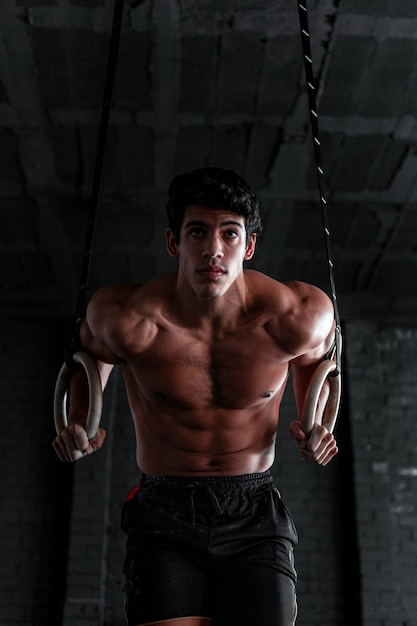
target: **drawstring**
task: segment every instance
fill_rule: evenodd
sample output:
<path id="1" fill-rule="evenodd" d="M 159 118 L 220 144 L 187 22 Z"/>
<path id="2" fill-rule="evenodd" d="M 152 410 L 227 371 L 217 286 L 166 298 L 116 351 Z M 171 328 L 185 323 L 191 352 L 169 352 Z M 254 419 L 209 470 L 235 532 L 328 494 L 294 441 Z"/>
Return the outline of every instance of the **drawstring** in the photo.
<path id="1" fill-rule="evenodd" d="M 223 510 L 220 504 L 217 496 L 214 490 L 208 485 L 204 485 L 198 482 L 192 482 L 187 485 L 187 487 L 190 491 L 190 506 L 192 518 L 192 523 L 195 527 L 196 521 L 195 497 L 197 490 L 205 489 L 214 507 L 215 511 L 217 515 L 223 515 Z"/>

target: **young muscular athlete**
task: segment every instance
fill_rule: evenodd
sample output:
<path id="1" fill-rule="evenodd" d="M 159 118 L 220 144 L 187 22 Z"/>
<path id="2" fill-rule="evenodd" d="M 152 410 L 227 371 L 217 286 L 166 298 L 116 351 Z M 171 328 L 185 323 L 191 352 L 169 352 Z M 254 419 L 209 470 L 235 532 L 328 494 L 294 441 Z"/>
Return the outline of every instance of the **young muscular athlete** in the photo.
<path id="1" fill-rule="evenodd" d="M 174 178 L 169 194 L 167 244 L 169 254 L 178 259 L 178 272 L 162 275 L 144 286 L 118 285 L 103 288 L 92 298 L 80 332 L 83 347 L 96 358 L 104 386 L 113 364 L 121 364 L 136 432 L 138 465 L 143 474 L 139 486 L 124 503 L 122 526 L 127 535 L 126 574 L 126 613 L 129 626 L 152 624 L 172 626 L 289 626 L 295 623 L 296 606 L 293 549 L 297 541 L 295 528 L 268 471 L 273 463 L 280 403 L 290 370 L 299 414 L 310 378 L 334 340 L 333 306 L 321 290 L 302 282 L 280 283 L 258 272 L 243 269 L 243 262 L 252 258 L 261 224 L 258 201 L 246 182 L 231 171 L 207 168 Z M 87 395 L 83 373 L 75 373 L 72 379 L 69 425 L 54 441 L 54 448 L 62 461 L 74 461 L 101 448 L 106 434 L 101 428 L 90 442 L 84 429 Z M 320 406 L 317 421 L 308 439 L 295 420 L 290 431 L 302 457 L 325 466 L 337 452 L 335 439 L 320 422 Z M 325 402 L 328 390 L 325 385 L 321 402 Z"/>

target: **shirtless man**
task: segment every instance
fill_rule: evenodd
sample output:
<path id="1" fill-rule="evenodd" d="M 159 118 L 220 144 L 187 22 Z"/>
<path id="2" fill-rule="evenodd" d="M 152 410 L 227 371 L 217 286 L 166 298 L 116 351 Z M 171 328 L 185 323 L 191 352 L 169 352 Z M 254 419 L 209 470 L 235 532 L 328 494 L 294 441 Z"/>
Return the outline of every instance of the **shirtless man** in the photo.
<path id="1" fill-rule="evenodd" d="M 96 359 L 104 386 L 113 364 L 121 364 L 136 432 L 136 462 L 143 473 L 140 484 L 123 505 L 122 526 L 128 537 L 125 565 L 126 585 L 126 613 L 128 626 L 148 625 L 183 626 L 287 626 L 295 624 L 296 605 L 293 548 L 297 541 L 294 525 L 269 472 L 274 456 L 279 409 L 290 369 L 299 415 L 310 378 L 334 340 L 333 306 L 321 290 L 301 282 L 280 283 L 256 271 L 243 269 L 244 262 L 252 258 L 261 224 L 257 198 L 245 182 L 232 171 L 207 168 L 177 177 L 170 186 L 166 238 L 169 255 L 178 258 L 178 271 L 160 276 L 144 286 L 122 285 L 104 287 L 91 300 L 81 328 L 81 344 Z M 61 461 L 75 461 L 101 448 L 106 435 L 102 428 L 90 442 L 84 429 L 87 395 L 82 371 L 72 375 L 69 425 L 53 442 Z M 308 438 L 295 420 L 290 427 L 301 457 L 325 466 L 337 452 L 336 440 L 321 423 L 319 406 L 317 420 Z M 326 401 L 326 384 L 319 404 Z"/>

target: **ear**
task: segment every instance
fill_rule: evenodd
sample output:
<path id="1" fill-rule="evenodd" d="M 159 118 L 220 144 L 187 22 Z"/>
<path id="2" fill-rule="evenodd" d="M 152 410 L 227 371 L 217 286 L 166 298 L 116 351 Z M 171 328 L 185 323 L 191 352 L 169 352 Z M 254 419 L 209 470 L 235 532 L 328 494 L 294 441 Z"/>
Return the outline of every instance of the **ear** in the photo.
<path id="1" fill-rule="evenodd" d="M 250 260 L 253 256 L 255 252 L 256 243 L 257 237 L 256 233 L 252 233 L 250 240 L 246 248 L 244 259 L 245 261 Z"/>
<path id="2" fill-rule="evenodd" d="M 170 256 L 173 257 L 178 257 L 179 255 L 178 246 L 173 231 L 169 227 L 166 231 L 166 240 L 167 250 Z"/>

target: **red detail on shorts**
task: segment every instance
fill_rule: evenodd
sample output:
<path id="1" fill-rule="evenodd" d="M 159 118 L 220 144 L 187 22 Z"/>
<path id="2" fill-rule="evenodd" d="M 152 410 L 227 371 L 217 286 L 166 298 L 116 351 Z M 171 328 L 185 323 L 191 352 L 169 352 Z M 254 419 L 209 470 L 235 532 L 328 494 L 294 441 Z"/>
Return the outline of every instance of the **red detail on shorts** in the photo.
<path id="1" fill-rule="evenodd" d="M 125 502 L 127 502 L 131 500 L 139 490 L 140 489 L 140 485 L 137 485 L 129 492 L 125 500 Z"/>

